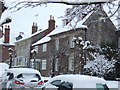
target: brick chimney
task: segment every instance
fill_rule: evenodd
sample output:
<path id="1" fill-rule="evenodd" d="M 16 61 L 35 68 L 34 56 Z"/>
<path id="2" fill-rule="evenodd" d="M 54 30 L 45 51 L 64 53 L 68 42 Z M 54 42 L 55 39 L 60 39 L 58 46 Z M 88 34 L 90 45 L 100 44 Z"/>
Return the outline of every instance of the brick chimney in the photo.
<path id="1" fill-rule="evenodd" d="M 54 16 L 50 15 L 50 20 L 48 21 L 49 23 L 48 22 L 49 26 L 48 24 L 48 29 L 51 31 L 55 29 L 55 23 Z"/>
<path id="2" fill-rule="evenodd" d="M 37 23 L 33 22 L 32 30 L 32 34 L 36 32 L 37 32 L 38 28 Z"/>
<path id="3" fill-rule="evenodd" d="M 5 28 L 4 41 L 4 43 L 9 43 L 10 37 L 10 29 L 9 25 L 7 26 L 6 24 Z"/>

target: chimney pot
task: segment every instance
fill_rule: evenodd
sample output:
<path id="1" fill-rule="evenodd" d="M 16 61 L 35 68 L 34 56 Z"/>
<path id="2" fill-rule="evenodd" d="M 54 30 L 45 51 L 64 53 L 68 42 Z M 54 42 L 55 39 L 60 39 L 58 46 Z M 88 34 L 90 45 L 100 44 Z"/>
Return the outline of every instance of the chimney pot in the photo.
<path id="1" fill-rule="evenodd" d="M 50 15 L 50 20 L 54 20 L 54 16 Z"/>
<path id="2" fill-rule="evenodd" d="M 37 24 L 38 23 L 33 22 L 32 30 L 32 34 L 36 32 L 37 32 L 38 27 Z"/>

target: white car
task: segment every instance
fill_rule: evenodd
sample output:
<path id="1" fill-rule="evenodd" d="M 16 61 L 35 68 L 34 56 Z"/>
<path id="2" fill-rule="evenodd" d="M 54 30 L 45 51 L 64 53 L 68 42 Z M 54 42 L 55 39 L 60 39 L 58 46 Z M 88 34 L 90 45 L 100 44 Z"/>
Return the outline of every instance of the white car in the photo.
<path id="1" fill-rule="evenodd" d="M 0 63 L 0 90 L 2 89 L 2 75 L 5 71 L 5 70 L 9 69 L 9 65 L 5 63 Z"/>
<path id="2" fill-rule="evenodd" d="M 2 88 L 5 89 L 11 89 L 20 88 L 18 89 L 23 88 L 39 88 L 45 83 L 41 80 L 41 76 L 40 72 L 34 69 L 26 68 L 12 68 L 8 69 L 8 70 L 4 72 L 2 76 L 3 76 L 2 79 Z"/>
<path id="3" fill-rule="evenodd" d="M 85 89 L 90 90 L 88 89 L 95 90 L 100 90 L 98 89 L 103 90 L 109 90 L 109 89 L 106 84 L 106 81 L 104 79 L 96 77 L 83 75 L 74 75 L 70 74 L 72 75 L 59 75 L 52 78 L 46 83 L 42 86 L 42 90 L 74 90 L 79 89 L 77 90 L 81 89 Z"/>

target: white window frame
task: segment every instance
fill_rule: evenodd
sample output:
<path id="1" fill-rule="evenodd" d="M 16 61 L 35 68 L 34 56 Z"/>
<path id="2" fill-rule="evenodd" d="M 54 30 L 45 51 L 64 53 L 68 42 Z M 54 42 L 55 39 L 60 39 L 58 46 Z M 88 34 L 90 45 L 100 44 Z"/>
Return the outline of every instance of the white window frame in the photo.
<path id="1" fill-rule="evenodd" d="M 56 38 L 55 40 L 55 44 L 56 50 L 59 50 L 59 38 Z"/>
<path id="2" fill-rule="evenodd" d="M 120 48 L 120 36 L 118 39 L 118 48 Z"/>
<path id="3" fill-rule="evenodd" d="M 42 68 L 40 69 L 45 70 L 46 70 L 47 60 L 42 60 Z"/>
<path id="4" fill-rule="evenodd" d="M 70 71 L 74 71 L 74 56 L 70 56 L 69 59 L 69 69 Z"/>
<path id="5" fill-rule="evenodd" d="M 73 40 L 74 39 L 74 35 L 70 35 L 69 38 L 69 44 L 70 48 L 74 48 L 75 46 L 75 44 Z"/>
<path id="6" fill-rule="evenodd" d="M 45 44 L 47 43 L 43 44 L 43 50 L 41 51 L 46 52 L 47 50 L 47 44 Z"/>
<path id="7" fill-rule="evenodd" d="M 58 71 L 58 64 L 59 62 L 58 57 L 55 61 L 55 71 Z"/>

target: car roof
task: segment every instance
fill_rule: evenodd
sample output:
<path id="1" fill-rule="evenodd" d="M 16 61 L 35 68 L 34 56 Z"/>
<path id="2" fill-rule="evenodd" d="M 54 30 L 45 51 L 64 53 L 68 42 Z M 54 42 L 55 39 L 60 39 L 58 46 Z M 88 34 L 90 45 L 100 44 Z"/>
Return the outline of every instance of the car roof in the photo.
<path id="1" fill-rule="evenodd" d="M 7 70 L 6 71 L 6 72 L 10 72 L 14 74 L 14 76 L 16 76 L 20 74 L 25 73 L 31 74 L 35 73 L 40 75 L 40 72 L 37 70 L 30 68 L 11 68 Z"/>
<path id="2" fill-rule="evenodd" d="M 74 74 L 76 75 L 72 74 L 69 75 L 70 74 L 68 74 L 66 75 L 59 75 L 52 78 L 48 83 L 56 80 L 59 80 L 67 82 L 72 82 L 73 83 L 73 87 L 78 88 L 96 88 L 96 84 L 106 84 L 106 81 L 102 78 L 95 77 L 91 76 L 84 75 L 80 75 Z"/>

